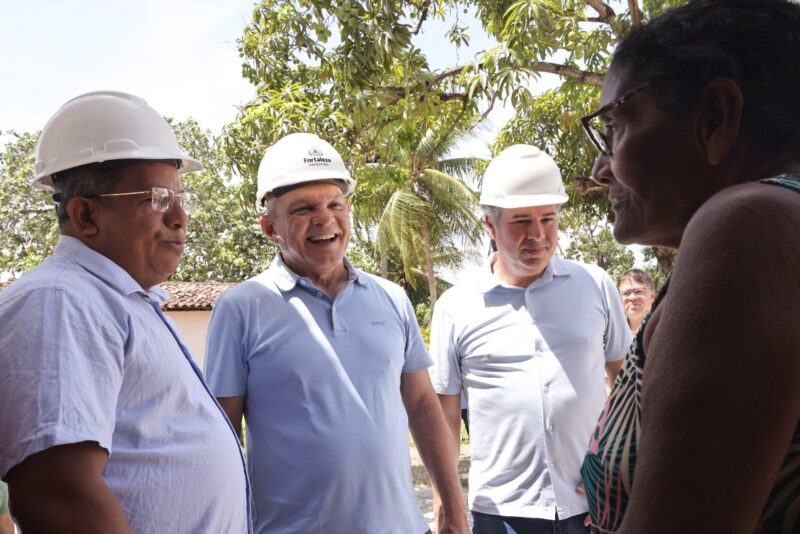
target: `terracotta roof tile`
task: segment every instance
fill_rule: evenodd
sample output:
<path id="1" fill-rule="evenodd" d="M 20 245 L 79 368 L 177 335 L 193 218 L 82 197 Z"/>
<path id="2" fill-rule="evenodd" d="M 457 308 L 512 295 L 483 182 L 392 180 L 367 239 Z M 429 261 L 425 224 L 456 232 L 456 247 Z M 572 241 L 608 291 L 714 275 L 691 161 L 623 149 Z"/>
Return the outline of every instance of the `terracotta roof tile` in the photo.
<path id="1" fill-rule="evenodd" d="M 217 299 L 221 293 L 235 285 L 234 283 L 212 282 L 175 282 L 169 281 L 161 284 L 161 287 L 172 297 L 162 305 L 162 309 L 169 311 L 180 311 L 211 310 Z"/>

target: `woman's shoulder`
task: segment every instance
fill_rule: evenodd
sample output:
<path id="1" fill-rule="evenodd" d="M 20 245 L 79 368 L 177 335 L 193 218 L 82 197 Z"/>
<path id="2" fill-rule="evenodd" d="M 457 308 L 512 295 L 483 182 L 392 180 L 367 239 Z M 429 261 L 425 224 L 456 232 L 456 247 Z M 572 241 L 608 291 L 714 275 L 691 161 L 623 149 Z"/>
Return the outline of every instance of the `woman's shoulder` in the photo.
<path id="1" fill-rule="evenodd" d="M 699 239 L 704 248 L 712 244 L 721 244 L 728 243 L 733 246 L 743 245 L 748 249 L 755 247 L 764 251 L 774 247 L 785 251 L 793 250 L 800 255 L 800 201 L 800 190 L 759 182 L 750 182 L 729 187 L 720 191 L 707 200 L 697 211 L 688 224 L 681 243 L 681 250 L 691 249 Z"/>

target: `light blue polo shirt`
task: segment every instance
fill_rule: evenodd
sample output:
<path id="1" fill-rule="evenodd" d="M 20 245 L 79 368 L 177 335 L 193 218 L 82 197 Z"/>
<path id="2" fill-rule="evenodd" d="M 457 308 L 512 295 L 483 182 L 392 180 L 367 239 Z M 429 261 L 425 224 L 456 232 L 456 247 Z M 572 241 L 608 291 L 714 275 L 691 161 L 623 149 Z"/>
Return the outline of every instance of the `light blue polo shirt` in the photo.
<path id="1" fill-rule="evenodd" d="M 210 324 L 205 363 L 208 383 L 217 397 L 245 396 L 248 464 L 253 490 L 255 531 L 261 533 L 365 533 L 420 534 L 428 530 L 416 502 L 410 471 L 408 422 L 400 392 L 401 373 L 425 369 L 432 363 L 423 343 L 411 304 L 400 286 L 355 269 L 345 260 L 351 278 L 333 301 L 309 280 L 288 270 L 279 254 L 267 271 L 224 293 L 215 305 Z"/>
<path id="2" fill-rule="evenodd" d="M 9 470 L 33 454 L 53 446 L 89 441 L 96 442 L 110 453 L 103 477 L 121 504 L 133 533 L 249 533 L 248 492 L 245 468 L 238 441 L 223 412 L 206 387 L 175 327 L 158 306 L 168 296 L 157 286 L 145 291 L 122 268 L 76 239 L 62 235 L 52 256 L 0 293 L 0 473 L 3 479 Z"/>
<path id="3" fill-rule="evenodd" d="M 548 519 L 571 517 L 589 510 L 584 497 L 574 491 L 580 481 L 579 468 L 605 399 L 604 363 L 623 359 L 632 340 L 618 291 L 609 276 L 598 267 L 553 257 L 541 277 L 525 288 L 504 285 L 486 268 L 481 279 L 457 285 L 445 292 L 435 305 L 431 327 L 432 383 L 438 394 L 454 395 L 466 390 L 469 410 L 471 463 L 469 479 L 470 509 L 487 514 Z"/>

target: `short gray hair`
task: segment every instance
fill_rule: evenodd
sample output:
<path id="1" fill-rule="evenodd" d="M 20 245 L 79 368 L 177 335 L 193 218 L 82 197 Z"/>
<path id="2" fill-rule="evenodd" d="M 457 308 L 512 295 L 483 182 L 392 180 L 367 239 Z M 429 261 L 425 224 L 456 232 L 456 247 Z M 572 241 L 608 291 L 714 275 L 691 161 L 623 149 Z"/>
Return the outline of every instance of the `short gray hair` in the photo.
<path id="1" fill-rule="evenodd" d="M 493 224 L 496 224 L 499 220 L 502 208 L 496 206 L 486 205 L 481 204 L 480 207 L 483 212 L 484 216 L 490 219 Z"/>
<path id="2" fill-rule="evenodd" d="M 480 207 L 486 217 L 488 217 L 493 224 L 497 224 L 499 221 L 501 213 L 503 208 L 497 206 L 487 205 L 481 204 Z M 556 214 L 560 214 L 560 204 L 555 204 Z"/>
<path id="3" fill-rule="evenodd" d="M 92 165 L 86 165 L 64 171 L 52 176 L 54 191 L 53 195 L 59 224 L 69 221 L 69 216 L 66 210 L 66 206 L 69 200 L 75 197 L 95 197 L 99 195 L 113 192 L 117 185 L 121 180 L 124 174 L 118 169 L 102 170 Z M 99 198 L 97 202 L 108 203 L 107 199 Z"/>

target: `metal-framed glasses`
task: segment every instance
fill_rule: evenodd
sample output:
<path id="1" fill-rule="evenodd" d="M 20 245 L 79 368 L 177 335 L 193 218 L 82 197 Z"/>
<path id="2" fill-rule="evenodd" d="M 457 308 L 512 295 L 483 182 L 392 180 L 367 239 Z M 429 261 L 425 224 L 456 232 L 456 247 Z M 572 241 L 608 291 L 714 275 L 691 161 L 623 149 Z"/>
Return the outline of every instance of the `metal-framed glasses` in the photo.
<path id="1" fill-rule="evenodd" d="M 643 297 L 647 293 L 647 289 L 635 288 L 631 289 L 621 292 L 621 296 L 626 298 L 633 297 Z"/>
<path id="2" fill-rule="evenodd" d="M 594 112 L 581 118 L 582 125 L 589 139 L 601 154 L 608 156 L 612 156 L 612 134 L 603 116 L 610 111 L 617 108 L 648 87 L 653 81 L 648 81 L 628 91 L 600 108 Z"/>
<path id="3" fill-rule="evenodd" d="M 176 193 L 167 188 L 156 186 L 149 190 L 143 191 L 119 193 L 111 193 L 95 195 L 97 197 L 114 197 L 146 194 L 150 195 L 152 209 L 158 212 L 165 213 L 171 210 L 176 203 L 180 205 L 185 213 L 189 216 L 195 211 L 199 204 L 199 199 L 195 193 L 186 191 Z"/>

